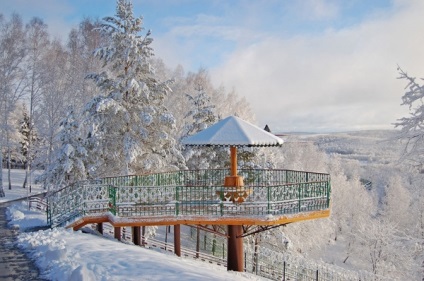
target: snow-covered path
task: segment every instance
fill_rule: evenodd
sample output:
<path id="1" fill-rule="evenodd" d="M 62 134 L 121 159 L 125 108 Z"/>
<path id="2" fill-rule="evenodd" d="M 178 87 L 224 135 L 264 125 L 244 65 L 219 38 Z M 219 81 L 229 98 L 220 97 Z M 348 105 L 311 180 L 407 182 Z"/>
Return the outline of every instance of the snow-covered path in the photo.
<path id="1" fill-rule="evenodd" d="M 19 280 L 44 280 L 38 277 L 39 273 L 37 268 L 31 260 L 13 244 L 19 231 L 7 227 L 6 210 L 9 203 L 1 203 L 0 206 L 0 280 L 10 281 Z"/>

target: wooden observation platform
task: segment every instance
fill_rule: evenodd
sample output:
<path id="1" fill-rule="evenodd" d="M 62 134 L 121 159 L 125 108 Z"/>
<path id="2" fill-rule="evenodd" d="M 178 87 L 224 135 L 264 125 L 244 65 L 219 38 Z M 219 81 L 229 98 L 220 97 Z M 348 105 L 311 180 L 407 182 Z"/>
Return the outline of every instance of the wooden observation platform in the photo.
<path id="1" fill-rule="evenodd" d="M 52 226 L 68 226 L 76 230 L 87 224 L 109 222 L 118 233 L 121 227 L 129 226 L 134 228 L 135 234 L 140 233 L 139 226 L 170 225 L 176 226 L 174 231 L 177 235 L 180 224 L 209 226 L 218 225 L 240 226 L 235 235 L 241 242 L 245 234 L 241 226 L 261 226 L 262 230 L 272 227 L 300 221 L 328 217 L 330 213 L 330 176 L 326 174 L 286 170 L 240 170 L 239 174 L 244 178 L 244 188 L 230 188 L 222 185 L 229 170 L 186 170 L 182 171 L 155 174 L 106 178 L 94 181 L 79 182 L 50 194 L 48 198 L 48 223 Z M 244 194 L 246 190 L 250 191 L 241 204 L 236 198 L 226 196 L 227 192 Z M 226 235 L 230 237 L 233 229 L 229 228 Z M 228 261 L 235 260 L 229 256 Z M 177 247 L 174 252 L 180 252 Z"/>
<path id="2" fill-rule="evenodd" d="M 175 254 L 180 255 L 180 225 L 197 225 L 206 230 L 215 231 L 216 226 L 228 226 L 224 235 L 228 237 L 227 266 L 228 270 L 243 271 L 244 267 L 243 254 L 243 237 L 281 225 L 306 220 L 328 217 L 330 213 L 330 199 L 331 189 L 329 174 L 287 170 L 273 170 L 261 169 L 237 170 L 237 146 L 280 146 L 283 140 L 236 117 L 229 117 L 184 141 L 186 145 L 206 146 L 204 145 L 229 146 L 231 151 L 231 169 L 207 170 L 191 170 L 131 176 L 112 177 L 96 180 L 79 182 L 50 194 L 48 198 L 48 222 L 52 227 L 64 225 L 76 230 L 87 224 L 97 223 L 102 232 L 102 223 L 108 222 L 115 227 L 115 237 L 120 237 L 120 227 L 133 227 L 134 244 L 140 244 L 140 226 L 174 225 Z M 258 226 L 258 230 L 248 231 L 248 226 Z"/>

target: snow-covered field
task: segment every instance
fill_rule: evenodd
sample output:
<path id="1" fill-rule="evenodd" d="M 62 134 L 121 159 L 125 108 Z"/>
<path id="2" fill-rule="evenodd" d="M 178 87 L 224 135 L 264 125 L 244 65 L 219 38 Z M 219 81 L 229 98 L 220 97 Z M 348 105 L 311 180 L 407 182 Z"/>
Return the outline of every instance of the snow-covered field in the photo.
<path id="1" fill-rule="evenodd" d="M 122 243 L 115 240 L 61 228 L 56 228 L 42 231 L 23 233 L 19 235 L 17 242 L 18 247 L 27 252 L 39 268 L 43 278 L 53 280 L 181 280 L 266 280 L 258 276 L 245 273 L 229 272 L 223 267 L 203 262 L 180 258 L 172 254 L 161 253 L 136 246 Z M 10 225 L 24 230 L 32 227 L 46 224 L 46 214 L 38 212 L 29 211 L 26 202 L 16 203 L 8 208 L 8 216 L 10 220 Z M 19 179 L 23 179 L 21 170 L 13 170 L 13 179 L 14 185 L 11 193 L 6 190 L 6 198 L 2 198 L 3 202 L 27 196 L 26 191 L 20 185 Z"/>

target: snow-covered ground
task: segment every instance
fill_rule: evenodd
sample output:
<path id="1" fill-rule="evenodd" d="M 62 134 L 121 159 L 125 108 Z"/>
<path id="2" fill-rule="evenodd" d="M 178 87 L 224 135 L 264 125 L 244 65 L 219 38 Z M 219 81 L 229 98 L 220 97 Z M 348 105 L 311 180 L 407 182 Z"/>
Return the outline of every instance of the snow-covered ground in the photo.
<path id="1" fill-rule="evenodd" d="M 25 177 L 25 170 L 17 169 L 11 169 L 11 189 L 9 189 L 8 172 L 7 168 L 2 170 L 3 180 L 3 184 L 4 190 L 6 197 L 0 197 L 0 202 L 14 201 L 13 200 L 44 192 L 45 190 L 39 185 L 34 183 L 34 179 L 42 172 L 40 171 L 33 171 L 31 177 L 31 190 L 22 187 Z"/>
<path id="2" fill-rule="evenodd" d="M 266 279 L 251 274 L 235 272 L 229 272 L 223 267 L 203 262 L 180 258 L 172 254 L 161 253 L 136 246 L 122 243 L 115 240 L 62 228 L 56 228 L 42 231 L 22 233 L 18 236 L 17 244 L 21 249 L 27 252 L 30 257 L 34 259 L 43 277 L 50 280 L 192 280 L 264 280 Z M 38 212 L 29 211 L 26 202 L 15 203 L 15 204 L 8 208 L 8 218 L 11 220 L 9 224 L 22 230 L 46 224 L 46 214 Z M 27 197 L 26 189 L 12 187 L 12 193 L 6 190 L 6 198 L 2 198 L 2 201 L 9 201 L 21 197 Z M 20 171 L 14 170 L 13 180 L 19 185 Z"/>

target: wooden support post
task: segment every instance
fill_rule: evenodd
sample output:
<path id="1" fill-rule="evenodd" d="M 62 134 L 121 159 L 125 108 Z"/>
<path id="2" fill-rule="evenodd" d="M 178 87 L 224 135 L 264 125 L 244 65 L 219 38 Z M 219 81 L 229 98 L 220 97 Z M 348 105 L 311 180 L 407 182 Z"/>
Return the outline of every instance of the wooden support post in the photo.
<path id="1" fill-rule="evenodd" d="M 140 235 L 141 233 L 140 228 L 142 227 L 138 226 L 134 226 L 133 228 L 132 226 L 132 240 L 134 244 L 140 246 L 141 242 Z"/>
<path id="2" fill-rule="evenodd" d="M 240 187 L 244 186 L 243 177 L 237 175 L 237 147 L 233 146 L 230 147 L 231 157 L 231 162 L 230 167 L 231 165 L 230 175 L 225 178 L 224 181 L 224 186 L 229 187 Z"/>
<path id="3" fill-rule="evenodd" d="M 181 248 L 180 231 L 180 224 L 176 224 L 178 225 L 174 225 L 174 252 L 177 256 L 181 257 Z"/>
<path id="4" fill-rule="evenodd" d="M 244 267 L 243 244 L 243 238 L 240 236 L 244 233 L 241 225 L 228 225 L 228 233 L 229 239 L 228 237 L 227 256 L 227 270 L 242 272 L 244 271 Z"/>
<path id="5" fill-rule="evenodd" d="M 120 241 L 121 241 L 122 237 L 121 236 L 121 227 L 114 227 L 114 238 Z"/>
<path id="6" fill-rule="evenodd" d="M 97 223 L 96 229 L 99 233 L 103 235 L 103 223 L 99 222 L 101 223 Z"/>
<path id="7" fill-rule="evenodd" d="M 237 176 L 237 148 L 235 146 L 231 146 L 230 148 L 231 158 L 231 176 Z"/>

